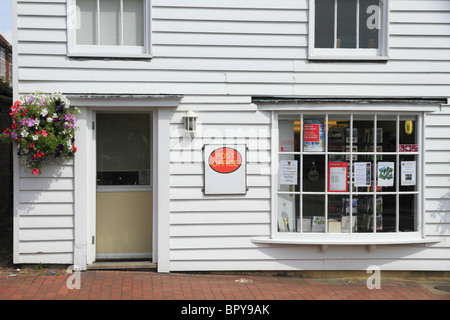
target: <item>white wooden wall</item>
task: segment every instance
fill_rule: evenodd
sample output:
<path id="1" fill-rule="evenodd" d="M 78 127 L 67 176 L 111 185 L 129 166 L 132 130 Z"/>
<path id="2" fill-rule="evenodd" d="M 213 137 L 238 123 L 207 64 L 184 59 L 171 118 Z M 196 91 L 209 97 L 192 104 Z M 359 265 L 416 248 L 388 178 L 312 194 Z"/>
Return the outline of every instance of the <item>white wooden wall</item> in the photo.
<path id="1" fill-rule="evenodd" d="M 43 168 L 40 176 L 34 176 L 29 169 L 20 164 L 19 177 L 19 183 L 15 190 L 17 194 L 18 202 L 15 215 L 17 215 L 14 232 L 16 232 L 18 237 L 16 244 L 18 250 L 15 253 L 15 263 L 62 263 L 69 264 L 73 262 L 74 237 L 74 209 L 73 162 L 63 166 L 56 165 Z"/>
<path id="2" fill-rule="evenodd" d="M 442 98 L 450 96 L 450 0 L 430 1 L 390 0 L 389 62 L 339 63 L 311 62 L 307 60 L 308 0 L 152 0 L 152 59 L 142 61 L 71 59 L 67 57 L 66 7 L 65 0 L 17 0 L 18 54 L 18 95 L 38 90 L 48 92 L 58 91 L 67 94 L 104 93 L 153 94 L 180 94 L 185 95 L 171 122 L 170 256 L 172 270 L 257 269 L 318 269 L 349 268 L 347 259 L 353 259 L 351 269 L 379 263 L 390 269 L 450 269 L 448 240 L 440 244 L 423 246 L 382 247 L 370 253 L 364 248 L 335 247 L 321 253 L 316 247 L 292 247 L 255 245 L 250 238 L 270 235 L 270 117 L 251 103 L 251 96 L 360 97 Z M 21 190 L 20 233 L 20 254 L 23 261 L 51 261 L 52 252 L 58 252 L 58 261 L 70 261 L 71 255 L 73 215 L 69 185 L 73 183 L 70 175 L 62 181 L 49 183 L 50 176 L 33 180 L 22 174 L 20 178 L 21 189 L 31 185 L 34 190 Z M 425 215 L 427 236 L 450 236 L 450 112 L 447 106 L 440 115 L 427 115 Z M 249 189 L 247 196 L 226 197 L 204 197 L 203 192 L 201 146 L 224 136 L 247 142 L 250 148 Z M 182 137 L 181 117 L 190 108 L 200 115 L 201 130 L 192 143 Z M 25 215 L 30 208 L 44 217 Z M 53 208 L 51 212 L 35 211 L 39 207 Z M 50 233 L 47 223 L 58 224 Z M 59 203 L 60 195 L 66 196 L 63 204 Z M 55 213 L 58 219 L 47 219 Z"/>

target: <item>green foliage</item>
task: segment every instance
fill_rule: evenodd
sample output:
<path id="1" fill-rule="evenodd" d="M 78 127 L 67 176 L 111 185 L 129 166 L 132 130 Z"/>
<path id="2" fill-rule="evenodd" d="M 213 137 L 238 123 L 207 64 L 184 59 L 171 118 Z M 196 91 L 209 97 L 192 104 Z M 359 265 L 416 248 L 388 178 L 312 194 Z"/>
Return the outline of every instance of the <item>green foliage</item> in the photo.
<path id="1" fill-rule="evenodd" d="M 58 159 L 66 159 L 74 157 L 77 148 L 74 146 L 76 126 L 76 119 L 75 115 L 80 111 L 76 108 L 71 107 L 67 98 L 60 94 L 53 94 L 49 96 L 40 93 L 36 93 L 23 97 L 12 106 L 10 115 L 12 119 L 11 127 L 7 129 L 0 135 L 0 139 L 5 142 L 15 143 L 18 148 L 18 154 L 24 164 L 32 170 L 33 174 L 37 175 L 41 173 L 41 168 L 45 165 L 54 163 Z"/>

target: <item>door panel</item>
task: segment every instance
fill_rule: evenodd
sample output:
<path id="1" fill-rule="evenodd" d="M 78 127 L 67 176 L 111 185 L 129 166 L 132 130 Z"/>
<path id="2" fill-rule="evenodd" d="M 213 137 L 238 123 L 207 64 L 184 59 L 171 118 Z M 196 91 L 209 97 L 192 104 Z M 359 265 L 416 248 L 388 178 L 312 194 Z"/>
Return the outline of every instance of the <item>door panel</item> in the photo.
<path id="1" fill-rule="evenodd" d="M 97 256 L 105 258 L 147 258 L 151 256 L 152 248 L 152 191 L 144 191 L 142 192 L 99 192 L 97 195 Z"/>

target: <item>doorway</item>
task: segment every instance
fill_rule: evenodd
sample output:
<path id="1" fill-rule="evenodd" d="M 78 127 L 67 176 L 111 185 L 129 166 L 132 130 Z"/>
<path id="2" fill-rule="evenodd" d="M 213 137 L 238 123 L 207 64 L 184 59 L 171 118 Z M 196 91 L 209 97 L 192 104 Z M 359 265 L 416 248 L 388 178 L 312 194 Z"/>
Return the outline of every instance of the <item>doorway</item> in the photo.
<path id="1" fill-rule="evenodd" d="M 153 216 L 153 198 L 151 164 L 152 155 L 151 114 L 147 113 L 96 113 L 96 173 L 97 177 L 96 204 L 96 260 L 129 260 L 148 259 L 152 258 Z"/>

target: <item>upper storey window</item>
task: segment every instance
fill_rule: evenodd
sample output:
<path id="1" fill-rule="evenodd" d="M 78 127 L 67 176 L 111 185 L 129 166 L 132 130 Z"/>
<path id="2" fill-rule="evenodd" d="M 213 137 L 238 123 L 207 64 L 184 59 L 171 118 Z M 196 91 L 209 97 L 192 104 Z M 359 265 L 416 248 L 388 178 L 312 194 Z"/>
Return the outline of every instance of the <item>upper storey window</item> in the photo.
<path id="1" fill-rule="evenodd" d="M 69 9 L 69 53 L 73 55 L 133 57 L 141 57 L 149 54 L 150 40 L 150 0 L 70 0 Z"/>
<path id="2" fill-rule="evenodd" d="M 310 24 L 309 47 L 309 59 L 353 59 L 357 60 L 362 59 L 386 59 L 387 55 L 387 4 L 382 0 L 310 0 Z"/>

